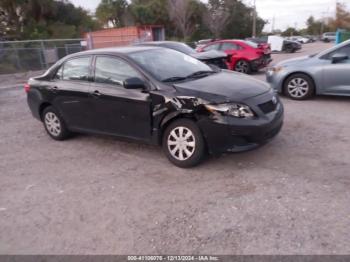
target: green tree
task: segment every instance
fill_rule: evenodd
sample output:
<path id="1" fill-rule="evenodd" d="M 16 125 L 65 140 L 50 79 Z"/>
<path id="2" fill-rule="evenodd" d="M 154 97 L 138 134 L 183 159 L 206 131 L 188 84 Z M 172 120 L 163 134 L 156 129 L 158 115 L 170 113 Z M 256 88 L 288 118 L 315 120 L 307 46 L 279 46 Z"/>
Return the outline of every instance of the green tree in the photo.
<path id="1" fill-rule="evenodd" d="M 125 24 L 125 19 L 127 14 L 128 8 L 128 2 L 125 0 L 102 0 L 100 4 L 98 6 L 96 10 L 96 16 L 103 24 L 107 25 L 110 23 L 115 27 L 123 27 Z"/>
<path id="2" fill-rule="evenodd" d="M 40 0 L 0 0 L 0 23 L 6 32 L 1 34 L 6 36 L 6 38 L 13 39 L 28 39 L 51 38 L 81 37 L 83 32 L 99 28 L 99 24 L 90 16 L 86 10 L 76 7 L 68 1 Z"/>
<path id="3" fill-rule="evenodd" d="M 285 31 L 282 32 L 282 36 L 288 36 L 299 35 L 299 31 L 296 29 L 292 27 L 288 27 Z"/>
<path id="4" fill-rule="evenodd" d="M 334 31 L 338 29 L 345 29 L 350 30 L 350 13 L 347 9 L 347 7 L 345 3 L 336 2 L 336 14 L 335 18 L 331 19 L 330 20 L 329 25 L 332 29 Z"/>
<path id="5" fill-rule="evenodd" d="M 203 14 L 203 18 L 204 22 L 212 34 L 215 38 L 220 38 L 223 28 L 228 24 L 230 16 L 230 12 L 229 7 L 225 5 L 225 1 L 219 0 L 209 0 L 208 3 L 206 11 Z"/>
<path id="6" fill-rule="evenodd" d="M 241 1 L 237 0 L 222 0 L 228 11 L 230 15 L 228 21 L 221 34 L 221 37 L 226 38 L 244 38 L 248 37 L 252 35 L 253 15 L 254 8 L 248 6 Z M 256 32 L 258 36 L 262 31 L 266 23 L 266 21 L 261 18 L 257 14 L 256 25 Z"/>

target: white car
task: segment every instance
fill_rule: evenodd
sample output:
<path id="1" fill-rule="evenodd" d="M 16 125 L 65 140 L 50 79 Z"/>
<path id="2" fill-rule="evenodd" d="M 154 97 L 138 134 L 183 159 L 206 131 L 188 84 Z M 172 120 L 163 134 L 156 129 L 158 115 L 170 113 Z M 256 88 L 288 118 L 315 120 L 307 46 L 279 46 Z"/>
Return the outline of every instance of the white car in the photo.
<path id="1" fill-rule="evenodd" d="M 334 32 L 327 32 L 323 34 L 322 37 L 322 41 L 326 42 L 335 41 L 336 39 L 336 33 Z"/>

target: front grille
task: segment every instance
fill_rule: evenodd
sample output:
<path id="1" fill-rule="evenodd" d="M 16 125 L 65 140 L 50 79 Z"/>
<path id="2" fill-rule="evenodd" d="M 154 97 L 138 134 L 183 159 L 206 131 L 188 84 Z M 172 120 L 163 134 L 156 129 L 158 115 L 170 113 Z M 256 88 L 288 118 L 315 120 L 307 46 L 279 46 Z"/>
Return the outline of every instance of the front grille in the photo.
<path id="1" fill-rule="evenodd" d="M 267 102 L 259 105 L 259 107 L 263 113 L 267 114 L 271 112 L 275 111 L 276 107 L 277 107 L 277 103 L 273 103 L 273 101 L 271 100 Z"/>

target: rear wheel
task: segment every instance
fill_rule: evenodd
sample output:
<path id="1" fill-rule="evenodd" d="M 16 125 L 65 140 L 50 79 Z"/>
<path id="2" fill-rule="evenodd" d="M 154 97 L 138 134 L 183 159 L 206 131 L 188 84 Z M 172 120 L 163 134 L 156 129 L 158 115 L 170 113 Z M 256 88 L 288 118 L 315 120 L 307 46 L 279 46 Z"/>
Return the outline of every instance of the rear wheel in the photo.
<path id="1" fill-rule="evenodd" d="M 291 98 L 295 100 L 304 100 L 309 98 L 313 96 L 314 94 L 315 86 L 312 79 L 308 76 L 304 74 L 294 74 L 287 78 L 284 85 L 284 93 Z"/>
<path id="2" fill-rule="evenodd" d="M 296 50 L 294 48 L 290 46 L 291 47 L 286 47 L 286 52 L 289 53 L 294 53 Z"/>
<path id="3" fill-rule="evenodd" d="M 201 162 L 204 157 L 205 153 L 205 143 L 202 135 L 197 125 L 192 121 L 188 119 L 179 119 L 170 124 L 166 129 L 163 136 L 163 149 L 166 155 L 170 161 L 174 164 L 179 167 L 185 168 L 192 167 L 197 165 Z"/>
<path id="4" fill-rule="evenodd" d="M 59 114 L 55 108 L 51 106 L 45 108 L 42 114 L 42 118 L 45 129 L 51 138 L 52 138 L 56 140 L 63 140 L 67 138 L 70 134 L 70 133 L 66 127 L 66 126 L 63 119 Z"/>
<path id="5" fill-rule="evenodd" d="M 239 62 L 238 60 L 235 66 L 235 71 L 242 73 L 249 74 L 251 71 L 250 65 L 247 61 L 243 60 L 239 60 Z"/>

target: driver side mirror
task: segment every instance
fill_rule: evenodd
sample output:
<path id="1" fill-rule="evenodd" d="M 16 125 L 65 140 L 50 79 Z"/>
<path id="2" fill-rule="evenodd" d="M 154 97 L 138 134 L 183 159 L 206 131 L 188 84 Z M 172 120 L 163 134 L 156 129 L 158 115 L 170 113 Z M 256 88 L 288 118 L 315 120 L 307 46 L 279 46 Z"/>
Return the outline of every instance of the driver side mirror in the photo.
<path id="1" fill-rule="evenodd" d="M 137 77 L 131 77 L 133 78 L 129 78 L 124 81 L 124 88 L 129 89 L 144 89 L 145 87 L 145 82 L 141 79 Z"/>
<path id="2" fill-rule="evenodd" d="M 332 63 L 336 63 L 349 59 L 349 56 L 345 54 L 339 53 L 334 54 L 331 58 L 332 62 Z"/>

